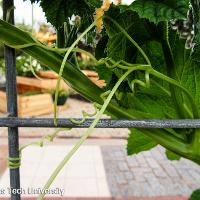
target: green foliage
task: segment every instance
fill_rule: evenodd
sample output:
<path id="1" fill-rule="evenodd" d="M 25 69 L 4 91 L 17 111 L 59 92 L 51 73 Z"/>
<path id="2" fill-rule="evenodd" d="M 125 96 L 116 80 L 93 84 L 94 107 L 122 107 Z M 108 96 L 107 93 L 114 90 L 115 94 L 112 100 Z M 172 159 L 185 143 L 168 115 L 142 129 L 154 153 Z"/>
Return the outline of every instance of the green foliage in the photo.
<path id="1" fill-rule="evenodd" d="M 70 95 L 68 91 L 64 90 L 59 90 L 58 92 L 58 96 L 57 105 L 64 105 L 65 104 L 68 97 Z M 55 90 L 51 92 L 52 98 L 55 103 L 55 95 L 56 91 Z"/>
<path id="2" fill-rule="evenodd" d="M 92 22 L 93 18 L 94 8 L 100 6 L 101 2 L 98 0 L 49 0 L 30 0 L 32 4 L 33 3 L 40 3 L 40 5 L 45 13 L 48 22 L 50 22 L 53 26 L 57 28 L 57 29 L 62 26 L 64 22 L 68 22 L 68 19 L 72 17 L 72 15 L 77 15 L 81 17 L 82 19 L 82 25 L 86 26 L 87 25 Z"/>
<path id="3" fill-rule="evenodd" d="M 98 4 L 97 1 L 93 0 L 89 1 L 83 0 L 55 0 L 57 1 L 51 0 L 40 0 L 40 4 L 42 8 L 45 13 L 48 22 L 49 22 L 54 26 L 57 28 L 61 27 L 62 26 L 64 22 L 68 21 L 68 17 L 69 18 L 73 15 L 78 15 L 82 18 L 82 22 L 83 24 L 87 23 L 87 24 L 91 22 L 94 11 L 95 6 Z"/>
<path id="4" fill-rule="evenodd" d="M 59 96 L 69 96 L 70 95 L 68 91 L 64 90 L 59 90 L 58 95 Z M 55 91 L 56 92 L 54 89 L 51 93 L 53 95 L 55 95 Z"/>
<path id="5" fill-rule="evenodd" d="M 172 19 L 185 19 L 186 17 L 189 6 L 189 0 L 164 0 L 135 0 L 131 5 L 126 8 L 126 10 L 129 10 L 137 12 L 141 18 L 145 18 L 152 22 L 156 23 L 163 21 L 168 21 Z"/>
<path id="6" fill-rule="evenodd" d="M 166 150 L 166 155 L 169 160 L 180 160 L 181 157 L 178 155 L 168 150 Z"/>
<path id="7" fill-rule="evenodd" d="M 88 130 L 56 169 L 43 189 L 48 189 L 52 182 L 59 172 L 90 134 L 102 116 L 105 110 L 114 118 L 123 119 L 147 119 L 151 118 L 164 119 L 186 118 L 195 119 L 200 119 L 199 95 L 200 91 L 200 85 L 199 58 L 200 50 L 198 44 L 199 32 L 197 27 L 199 10 L 194 9 L 195 33 L 194 40 L 195 44 L 193 49 L 185 50 L 185 44 L 186 40 L 180 39 L 176 31 L 172 30 L 168 25 L 171 20 L 184 19 L 189 8 L 189 1 L 171 0 L 136 0 L 129 6 L 111 7 L 104 17 L 104 23 L 105 27 L 102 38 L 97 45 L 96 54 L 99 60 L 94 59 L 94 63 L 98 69 L 100 76 L 106 80 L 108 92 L 106 92 L 95 85 L 85 76 L 81 72 L 78 68 L 73 65 L 68 58 L 73 49 L 79 42 L 74 43 L 66 52 L 62 49 L 53 48 L 49 48 L 40 43 L 26 33 L 0 20 L 0 27 L 1 31 L 0 40 L 7 45 L 12 47 L 21 49 L 37 59 L 42 63 L 55 71 L 69 83 L 71 87 L 97 105 L 102 105 L 100 110 Z M 180 159 L 181 156 L 200 164 L 200 129 L 174 129 L 170 128 L 156 129 L 148 129 L 136 128 L 130 130 L 127 149 L 129 155 L 136 154 L 142 151 L 146 151 L 154 147 L 159 144 L 166 148 L 166 154 L 169 159 L 174 160 Z M 99 6 L 95 0 L 85 1 L 60 0 L 56 1 L 41 0 L 41 4 L 49 22 L 50 22 L 57 28 L 61 27 L 66 20 L 74 14 L 81 16 L 83 21 L 90 22 L 95 7 Z M 87 32 L 93 28 L 94 22 L 89 27 L 78 39 L 82 39 Z M 43 199 L 44 195 L 42 195 L 37 199 Z M 196 192 L 193 198 L 198 197 Z"/>
<path id="8" fill-rule="evenodd" d="M 132 130 L 129 136 L 127 148 L 128 155 L 136 154 L 141 152 L 142 151 L 146 151 L 156 146 L 157 144 L 157 143 L 147 136 L 145 136 L 142 132 L 135 129 L 132 129 Z"/>
<path id="9" fill-rule="evenodd" d="M 133 55 L 136 50 L 136 49 L 122 32 L 118 29 L 116 27 L 109 19 L 105 19 L 104 23 L 106 30 L 107 35 L 108 34 L 109 38 L 107 46 L 107 52 L 108 52 L 107 56 L 108 56 L 115 59 L 116 60 L 125 60 L 130 62 L 132 61 L 133 62 L 134 57 Z M 130 36 L 134 36 L 134 40 L 140 44 L 140 45 L 149 40 L 150 36 L 146 28 L 145 27 L 145 20 L 138 18 L 140 17 L 136 14 L 138 13 L 128 11 L 120 14 L 120 10 L 117 8 L 112 8 L 107 14 L 108 16 L 117 18 L 117 22 L 125 29 Z"/>
<path id="10" fill-rule="evenodd" d="M 31 70 L 30 62 L 30 56 L 23 54 L 19 56 L 16 59 L 16 72 L 18 76 L 34 77 L 32 76 L 34 76 Z M 33 68 L 36 72 L 40 70 L 41 70 L 41 66 L 38 62 L 37 60 L 33 59 L 31 62 L 32 62 L 32 66 Z M 4 59 L 0 59 L 0 70 L 4 75 L 5 73 L 5 64 Z"/>
<path id="11" fill-rule="evenodd" d="M 176 31 L 172 30 L 168 25 L 172 19 L 182 19 L 186 18 L 189 7 L 189 1 L 171 0 L 167 1 L 155 0 L 136 0 L 129 6 L 111 6 L 110 10 L 105 13 L 104 20 L 105 29 L 103 31 L 103 36 L 97 45 L 96 56 L 99 60 L 96 64 L 100 77 L 105 79 L 107 83 L 107 89 L 111 90 L 131 68 L 132 71 L 122 82 L 116 90 L 115 95 L 108 106 L 107 111 L 113 118 L 144 119 L 154 118 L 161 119 L 170 119 L 183 118 L 198 119 L 200 110 L 199 103 L 200 86 L 199 57 L 200 52 L 198 40 L 199 36 L 199 31 L 195 32 L 195 40 L 196 44 L 193 49 L 185 50 L 185 44 L 186 40 L 180 38 Z M 199 143 L 200 139 L 199 129 L 144 129 L 139 128 L 132 129 L 128 141 L 128 154 L 134 154 L 148 150 L 159 144 L 163 146 L 167 149 L 167 155 L 169 159 L 177 159 L 182 156 L 200 164 L 200 156 Z M 23 50 L 33 56 L 52 69 L 58 72 L 64 55 L 57 49 L 49 49 L 34 41 L 30 36 L 16 29 L 4 22 L 0 21 L 0 26 L 1 30 L 0 41 L 12 46 L 34 43 Z M 48 19 L 54 26 L 58 28 L 73 14 L 79 14 L 85 22 L 91 20 L 95 7 L 97 6 L 96 1 L 53 1 L 41 0 L 41 5 Z M 97 87 L 91 82 L 68 60 L 63 73 L 64 79 L 77 91 L 90 100 L 99 104 L 103 104 L 102 94 L 104 91 Z M 17 35 L 17 42 L 12 38 Z M 8 31 L 12 28 L 12 32 Z"/>
<path id="12" fill-rule="evenodd" d="M 0 59 L 4 57 L 4 45 L 0 43 Z"/>
<path id="13" fill-rule="evenodd" d="M 190 92 L 193 96 L 197 106 L 198 106 L 199 110 L 200 110 L 200 77 L 200 68 L 198 63 L 191 61 L 187 62 L 189 63 L 185 63 L 182 73 L 181 80 L 182 85 L 184 85 Z"/>
<path id="14" fill-rule="evenodd" d="M 199 200 L 200 198 L 200 189 L 198 189 L 194 191 L 190 197 L 189 200 Z"/>
<path id="15" fill-rule="evenodd" d="M 38 62 L 38 61 L 34 59 L 32 60 L 30 60 L 30 56 L 26 55 L 21 55 L 16 58 L 16 71 L 18 76 L 34 77 L 32 76 L 34 76 L 31 69 L 31 64 L 32 62 L 32 67 L 34 70 L 36 72 L 40 70 L 41 70 L 41 66 Z"/>
<path id="16" fill-rule="evenodd" d="M 123 7 L 123 12 L 120 12 L 119 8 L 113 7 L 108 11 L 107 16 L 117 19 L 117 23 L 140 45 L 149 58 L 153 68 L 166 75 L 176 79 L 179 82 L 187 89 L 194 98 L 194 100 L 200 111 L 199 92 L 200 86 L 198 83 L 200 79 L 199 72 L 199 64 L 192 59 L 190 51 L 185 49 L 185 40 L 179 39 L 179 38 L 175 31 L 169 30 L 168 40 L 172 52 L 171 56 L 174 63 L 177 77 L 170 75 L 169 68 L 170 68 L 166 54 L 165 43 L 164 35 L 167 33 L 166 29 L 162 29 L 165 20 L 170 20 L 175 18 L 184 19 L 188 9 L 188 2 L 178 1 L 166 1 L 162 2 L 142 1 L 134 1 L 130 6 Z M 135 72 L 121 88 L 120 92 L 121 98 L 116 97 L 116 100 L 120 106 L 126 108 L 128 113 L 140 112 L 140 118 L 156 118 L 160 119 L 169 118 L 174 119 L 179 117 L 179 110 L 177 109 L 176 98 L 185 105 L 181 109 L 185 114 L 189 118 L 194 116 L 191 110 L 191 103 L 185 95 L 181 93 L 181 96 L 177 97 L 172 96 L 172 91 L 168 84 L 164 81 L 154 77 L 150 77 L 151 83 L 151 88 L 144 88 L 138 85 L 134 88 L 134 95 L 130 89 L 130 84 L 134 77 L 135 79 L 144 80 L 144 76 L 143 72 Z M 109 37 L 106 48 L 107 56 L 117 60 L 124 60 L 133 63 L 145 63 L 144 59 L 138 51 L 138 50 L 130 41 L 109 19 L 105 18 L 105 30 Z M 143 130 L 140 131 L 132 129 L 128 141 L 128 155 L 147 150 L 155 146 L 156 142 L 150 138 L 145 136 L 142 134 Z M 98 70 L 103 73 L 104 78 L 106 76 L 106 68 L 110 75 L 105 79 L 111 88 L 114 83 L 118 79 L 109 79 L 110 76 L 119 77 L 124 73 L 123 70 L 114 69 L 110 71 L 106 66 L 100 66 Z M 168 128 L 167 132 L 184 141 L 189 143 L 191 138 L 187 134 L 194 131 L 169 129 Z M 172 160 L 181 158 L 174 152 L 170 151 L 166 151 L 167 157 Z M 154 21 L 157 25 L 160 22 L 158 26 L 150 23 Z M 105 50 L 101 50 L 101 52 L 105 52 Z M 147 20 L 142 18 L 147 18 Z"/>

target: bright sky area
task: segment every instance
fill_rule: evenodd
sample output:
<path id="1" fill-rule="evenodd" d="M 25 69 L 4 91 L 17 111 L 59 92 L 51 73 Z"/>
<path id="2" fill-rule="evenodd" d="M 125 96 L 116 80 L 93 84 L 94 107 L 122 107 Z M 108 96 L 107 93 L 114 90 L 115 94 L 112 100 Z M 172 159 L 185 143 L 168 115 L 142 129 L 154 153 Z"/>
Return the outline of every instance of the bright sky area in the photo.
<path id="1" fill-rule="evenodd" d="M 32 7 L 30 1 L 25 1 L 25 2 L 22 0 L 15 0 L 15 5 L 16 9 L 15 10 L 15 14 L 16 22 L 22 23 L 23 21 L 26 24 L 31 24 L 31 19 Z M 39 4 L 34 4 L 34 21 L 37 22 L 46 22 L 44 14 L 42 10 L 39 6 Z M 125 3 L 129 4 L 135 0 L 122 0 L 123 3 Z M 2 12 L 0 9 L 0 16 L 2 16 Z"/>

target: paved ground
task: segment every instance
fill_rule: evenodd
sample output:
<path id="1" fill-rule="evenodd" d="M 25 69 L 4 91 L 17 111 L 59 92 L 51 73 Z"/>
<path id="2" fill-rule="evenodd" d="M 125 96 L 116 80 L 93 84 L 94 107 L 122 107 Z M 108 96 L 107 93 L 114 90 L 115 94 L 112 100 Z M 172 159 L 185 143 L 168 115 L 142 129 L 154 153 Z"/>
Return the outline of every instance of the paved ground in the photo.
<path id="1" fill-rule="evenodd" d="M 137 197 L 180 196 L 189 196 L 193 190 L 199 188 L 200 184 L 200 168 L 195 164 L 184 159 L 178 162 L 171 162 L 166 159 L 163 153 L 163 148 L 159 147 L 155 148 L 149 152 L 147 152 L 131 157 L 126 156 L 125 147 L 121 144 L 113 145 L 114 141 L 110 140 L 112 144 L 110 146 L 108 141 L 99 145 L 98 144 L 97 140 L 83 146 L 64 169 L 53 184 L 52 189 L 59 188 L 64 190 L 64 197 L 111 197 L 120 198 Z M 21 178 L 21 186 L 25 191 L 25 196 L 37 196 L 33 194 L 27 194 L 28 188 L 38 189 L 42 187 L 57 164 L 73 146 L 69 144 L 65 145 L 56 143 L 56 145 L 48 145 L 42 148 L 34 146 L 29 147 L 22 153 Z M 0 180 L 0 187 L 5 188 L 9 187 L 9 173 L 7 169 Z"/>
<path id="2" fill-rule="evenodd" d="M 164 149 L 160 147 L 155 148 L 150 151 L 139 154 L 135 156 L 126 156 L 126 149 L 122 146 L 102 146 L 101 148 L 103 156 L 105 169 L 110 190 L 112 196 L 119 197 L 127 197 L 136 196 L 143 197 L 160 196 L 164 196 L 189 195 L 194 190 L 200 187 L 200 167 L 197 165 L 187 160 L 183 159 L 180 161 L 168 161 L 164 154 Z"/>
<path id="3" fill-rule="evenodd" d="M 173 200 L 172 196 L 182 195 L 189 196 L 192 191 L 200 187 L 200 167 L 193 163 L 183 159 L 179 162 L 175 161 L 171 162 L 167 160 L 164 154 L 164 149 L 160 147 L 154 148 L 153 150 L 131 157 L 126 157 L 125 145 L 125 141 L 118 138 L 126 138 L 128 134 L 128 129 L 95 129 L 93 136 L 95 137 L 108 138 L 105 140 L 100 140 L 90 139 L 81 150 L 64 170 L 53 185 L 65 189 L 65 197 L 73 197 L 77 196 L 84 197 L 109 197 L 108 200 L 112 197 L 120 198 L 121 197 L 142 197 L 171 196 L 164 199 L 160 197 L 148 200 L 169 200 Z M 51 172 L 55 167 L 57 163 L 69 150 L 77 140 L 73 140 L 64 138 L 66 139 L 57 139 L 52 145 L 48 145 L 41 149 L 37 147 L 30 147 L 23 152 L 23 157 L 21 170 L 22 180 L 22 187 L 41 187 L 47 179 Z M 0 128 L 0 176 L 4 172 L 0 180 L 0 188 L 9 186 L 9 175 L 8 170 L 5 171 L 7 148 L 7 128 Z M 53 132 L 53 129 L 33 128 L 20 128 L 20 144 L 26 144 L 33 140 L 37 140 L 42 136 Z M 60 113 L 58 117 L 80 117 L 81 110 L 92 112 L 93 108 L 91 104 L 69 99 L 69 109 Z M 58 135 L 62 137 L 79 137 L 84 133 L 84 129 L 74 129 L 69 132 L 63 132 Z M 144 200 L 140 199 L 130 198 L 129 200 Z M 111 136 L 119 139 L 110 140 Z M 52 117 L 52 115 L 48 115 L 43 117 Z M 180 200 L 185 199 L 181 196 Z"/>
<path id="4" fill-rule="evenodd" d="M 63 194 L 59 193 L 55 195 L 48 195 L 50 196 L 83 197 L 111 197 L 107 183 L 106 178 L 101 151 L 99 146 L 95 145 L 87 145 L 81 147 L 77 153 L 70 161 L 69 163 L 62 171 L 58 176 L 51 188 L 52 190 L 58 188 L 63 190 Z M 40 148 L 35 146 L 31 146 L 25 149 L 22 154 L 21 175 L 21 186 L 23 189 L 23 196 L 29 197 L 30 196 L 38 196 L 37 188 L 42 188 L 58 164 L 70 150 L 74 146 L 54 145 L 50 145 Z M 0 180 L 0 186 L 4 189 L 6 189 L 4 196 L 9 196 L 7 189 L 9 186 L 9 172 L 7 169 L 4 174 Z"/>

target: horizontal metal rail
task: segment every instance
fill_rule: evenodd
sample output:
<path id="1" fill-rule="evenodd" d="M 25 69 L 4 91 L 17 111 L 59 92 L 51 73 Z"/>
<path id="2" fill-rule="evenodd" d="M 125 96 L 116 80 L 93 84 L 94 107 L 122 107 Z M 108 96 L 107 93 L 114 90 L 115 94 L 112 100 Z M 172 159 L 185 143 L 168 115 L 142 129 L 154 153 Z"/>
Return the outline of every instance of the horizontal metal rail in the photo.
<path id="1" fill-rule="evenodd" d="M 200 119 L 169 119 L 171 120 L 165 119 L 162 120 L 158 119 L 148 119 L 130 120 L 120 119 L 116 120 L 108 119 L 101 119 L 97 125 L 96 128 L 200 128 Z M 52 118 L 23 118 L 11 117 L 8 117 L 4 118 L 0 118 L 0 127 L 52 127 L 65 128 L 63 127 L 70 128 L 86 128 L 90 126 L 93 120 L 94 119 L 86 119 L 85 122 L 79 125 L 78 124 L 74 124 L 70 119 L 66 119 L 62 118 L 57 119 L 57 126 L 54 125 L 54 122 Z M 83 119 L 79 119 L 75 118 L 80 121 Z"/>

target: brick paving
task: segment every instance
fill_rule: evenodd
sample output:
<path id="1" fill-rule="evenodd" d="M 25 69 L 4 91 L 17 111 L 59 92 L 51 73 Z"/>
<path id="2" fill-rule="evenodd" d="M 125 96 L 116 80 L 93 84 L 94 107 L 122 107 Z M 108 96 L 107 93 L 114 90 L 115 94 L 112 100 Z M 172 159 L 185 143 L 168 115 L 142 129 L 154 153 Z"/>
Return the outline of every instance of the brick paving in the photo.
<path id="1" fill-rule="evenodd" d="M 117 197 L 133 197 L 131 196 L 140 197 L 167 196 L 175 196 L 179 195 L 188 196 L 196 189 L 200 187 L 200 167 L 197 165 L 187 160 L 183 159 L 180 161 L 168 161 L 164 154 L 164 149 L 161 147 L 157 147 L 149 151 L 138 154 L 134 156 L 126 156 L 126 151 L 124 146 L 102 146 L 101 148 L 103 156 L 104 164 L 105 169 L 108 183 L 110 190 L 112 196 Z"/>

